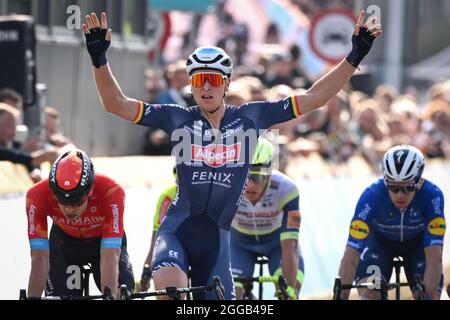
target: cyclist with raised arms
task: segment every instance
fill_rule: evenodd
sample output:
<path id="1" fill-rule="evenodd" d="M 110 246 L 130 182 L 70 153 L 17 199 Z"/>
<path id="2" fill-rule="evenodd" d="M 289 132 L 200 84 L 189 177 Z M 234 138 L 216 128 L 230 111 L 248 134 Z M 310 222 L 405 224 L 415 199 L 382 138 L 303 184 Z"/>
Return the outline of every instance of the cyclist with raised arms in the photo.
<path id="1" fill-rule="evenodd" d="M 100 291 L 108 287 L 115 298 L 119 285 L 125 284 L 131 293 L 134 288 L 134 277 L 127 250 L 127 243 L 123 223 L 125 196 L 123 188 L 107 176 L 95 173 L 93 164 L 85 152 L 78 150 L 64 152 L 54 163 L 48 178 L 33 186 L 26 194 L 26 208 L 28 223 L 28 234 L 31 251 L 31 268 L 28 286 L 28 297 L 40 297 L 46 287 L 46 295 L 78 297 L 82 296 L 81 279 L 83 265 L 91 264 L 95 282 Z M 51 218 L 53 222 L 49 237 L 48 232 L 47 217 Z"/>
<path id="2" fill-rule="evenodd" d="M 364 25 L 364 12 L 360 13 L 352 39 L 353 48 L 349 55 L 320 79 L 306 93 L 278 101 L 254 102 L 237 107 L 224 104 L 224 97 L 229 87 L 233 68 L 232 60 L 223 49 L 209 46 L 197 48 L 187 59 L 186 70 L 190 78 L 192 92 L 197 106 L 186 108 L 176 105 L 152 105 L 128 97 L 123 93 L 113 75 L 106 59 L 106 52 L 110 44 L 112 31 L 108 29 L 106 13 L 102 13 L 101 23 L 95 13 L 86 16 L 86 22 L 83 26 L 87 49 L 92 59 L 95 82 L 105 110 L 131 122 L 145 126 L 161 128 L 169 135 L 176 149 L 179 185 L 176 196 L 158 232 L 152 266 L 152 276 L 157 290 L 172 286 L 184 288 L 187 284 L 187 273 L 190 265 L 192 286 L 211 284 L 214 276 L 219 275 L 225 288 L 225 299 L 235 298 L 229 256 L 229 229 L 243 192 L 259 132 L 272 126 L 292 119 L 324 105 L 343 88 L 371 47 L 374 40 L 381 32 L 380 25 Z M 215 299 L 215 293 L 195 294 L 195 299 Z"/>
<path id="3" fill-rule="evenodd" d="M 267 256 L 270 274 L 275 276 L 282 275 L 286 278 L 288 286 L 287 291 L 290 299 L 297 299 L 304 276 L 304 264 L 298 240 L 301 219 L 299 207 L 299 190 L 293 181 L 282 173 L 271 169 L 274 150 L 272 144 L 265 139 L 259 138 L 257 147 L 254 154 L 245 192 L 231 226 L 231 263 L 233 275 L 246 278 L 253 277 L 254 267 L 258 256 Z M 242 284 L 236 281 L 236 295 L 238 299 L 243 299 Z"/>
<path id="4" fill-rule="evenodd" d="M 444 197 L 440 188 L 422 176 L 425 165 L 423 154 L 416 148 L 409 145 L 399 145 L 388 150 L 384 155 L 381 165 L 383 177 L 371 185 L 362 193 L 356 206 L 355 213 L 350 226 L 349 236 L 339 272 L 343 284 L 366 282 L 370 278 L 379 282 L 389 282 L 393 267 L 393 258 L 397 256 L 403 257 L 405 272 L 409 282 L 413 284 L 416 274 L 422 278 L 425 286 L 425 299 L 439 299 L 443 285 L 442 262 L 443 241 L 446 227 L 444 212 Z M 380 299 L 380 292 L 367 289 L 359 289 L 360 299 Z M 348 299 L 349 290 L 344 290 L 341 295 L 341 299 Z"/>

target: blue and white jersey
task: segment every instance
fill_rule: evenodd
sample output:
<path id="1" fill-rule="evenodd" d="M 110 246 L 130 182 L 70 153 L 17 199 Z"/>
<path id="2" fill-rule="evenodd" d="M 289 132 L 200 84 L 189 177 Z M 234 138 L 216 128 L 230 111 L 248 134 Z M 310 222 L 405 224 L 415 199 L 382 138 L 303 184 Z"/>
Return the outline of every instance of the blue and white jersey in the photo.
<path id="1" fill-rule="evenodd" d="M 403 243 L 423 237 L 423 247 L 427 247 L 435 245 L 443 245 L 444 238 L 446 227 L 444 212 L 444 199 L 443 194 L 439 187 L 429 181 L 424 179 L 420 188 L 416 193 L 412 201 L 408 207 L 404 209 L 397 209 L 391 200 L 383 179 L 379 179 L 365 190 L 362 194 L 357 204 L 353 218 L 351 222 L 347 245 L 361 252 L 364 248 L 369 235 L 375 233 L 383 238 L 396 244 Z"/>

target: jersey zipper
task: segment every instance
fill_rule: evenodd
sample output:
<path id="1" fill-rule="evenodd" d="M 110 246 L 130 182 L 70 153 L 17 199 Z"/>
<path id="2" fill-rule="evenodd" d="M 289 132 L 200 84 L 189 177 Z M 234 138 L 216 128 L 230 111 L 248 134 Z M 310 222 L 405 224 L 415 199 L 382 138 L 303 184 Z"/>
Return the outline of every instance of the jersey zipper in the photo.
<path id="1" fill-rule="evenodd" d="M 204 115 L 203 116 L 207 121 L 205 122 L 209 125 L 207 126 L 209 131 L 215 133 L 215 128 L 218 132 L 220 138 L 221 134 L 222 124 L 225 118 L 226 110 L 219 124 L 219 128 L 218 129 L 214 127 L 213 129 L 213 126 L 209 119 Z M 212 178 L 210 185 L 208 193 L 208 196 L 206 204 L 204 211 L 204 214 L 207 214 L 209 206 L 212 190 L 214 182 Z M 215 170 L 217 169 L 213 168 L 212 169 L 212 177 L 214 177 L 216 172 Z M 217 146 L 217 136 L 215 136 L 214 139 L 213 143 Z M 222 143 L 221 139 L 219 143 Z"/>
<path id="2" fill-rule="evenodd" d="M 403 209 L 399 210 L 401 211 L 401 219 L 400 230 L 400 234 L 401 238 L 400 241 L 403 242 L 403 226 L 404 214 L 406 210 L 407 209 Z"/>
<path id="3" fill-rule="evenodd" d="M 214 177 L 216 172 L 214 171 L 217 169 L 213 168 L 212 169 L 212 177 L 209 189 L 208 194 L 206 205 L 204 210 L 204 214 L 207 214 L 209 206 L 212 191 L 213 183 L 213 177 Z M 208 121 L 207 121 L 210 132 L 213 132 L 213 129 L 211 124 L 208 119 L 206 118 Z M 213 143 L 216 145 L 218 144 L 214 141 L 216 141 L 216 136 Z M 219 131 L 220 133 L 220 128 Z"/>
<path id="4" fill-rule="evenodd" d="M 257 231 L 256 220 L 256 214 L 257 208 L 255 211 L 255 209 L 253 210 L 254 214 L 252 218 L 253 225 L 253 229 L 255 233 L 255 237 L 257 242 L 259 243 L 259 236 L 257 232 L 255 231 Z M 255 204 L 255 205 L 254 207 L 253 205 L 249 200 L 249 204 L 250 203 L 253 207 L 254 209 L 258 204 L 259 202 Z"/>

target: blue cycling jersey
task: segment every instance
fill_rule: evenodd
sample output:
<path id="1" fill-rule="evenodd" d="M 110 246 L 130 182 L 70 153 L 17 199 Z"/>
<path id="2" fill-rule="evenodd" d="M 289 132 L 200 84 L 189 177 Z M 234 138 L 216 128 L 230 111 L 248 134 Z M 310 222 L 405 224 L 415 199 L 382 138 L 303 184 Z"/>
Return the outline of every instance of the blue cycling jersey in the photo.
<path id="1" fill-rule="evenodd" d="M 300 115 L 298 97 L 291 97 L 283 100 L 271 102 L 252 102 L 239 107 L 227 106 L 220 124 L 220 136 L 215 136 L 209 122 L 203 115 L 199 107 L 184 108 L 177 105 L 154 105 L 141 103 L 139 113 L 134 122 L 146 126 L 161 128 L 170 136 L 174 145 L 177 158 L 177 173 L 179 181 L 178 192 L 167 214 L 185 216 L 207 214 L 219 227 L 229 230 L 232 219 L 237 210 L 247 176 L 256 143 L 250 144 L 244 134 L 252 131 L 259 135 L 259 130 L 266 129 L 272 125 L 290 120 Z M 190 148 L 184 148 L 181 152 L 176 146 L 177 144 L 186 146 L 186 142 Z M 187 143 L 185 139 L 190 139 Z"/>
<path id="2" fill-rule="evenodd" d="M 171 136 L 177 161 L 178 191 L 158 231 L 152 262 L 152 273 L 164 267 L 175 267 L 190 275 L 192 287 L 211 284 L 214 276 L 218 274 L 224 287 L 226 299 L 234 299 L 234 287 L 231 272 L 229 253 L 229 229 L 241 199 L 259 133 L 274 124 L 287 121 L 299 115 L 298 97 L 293 97 L 274 102 L 256 102 L 243 105 L 239 107 L 227 106 L 218 130 L 213 130 L 209 122 L 202 113 L 199 107 L 185 108 L 175 105 L 158 105 L 140 104 L 139 114 L 134 122 L 143 125 L 161 128 Z M 215 299 L 213 292 L 195 294 L 194 299 Z"/>
<path id="3" fill-rule="evenodd" d="M 445 232 L 444 199 L 442 192 L 436 185 L 424 179 L 423 184 L 417 192 L 409 206 L 402 210 L 395 207 L 391 200 L 383 179 L 380 179 L 367 188 L 362 194 L 357 204 L 354 216 L 351 223 L 347 245 L 361 252 L 367 246 L 366 243 L 370 235 L 375 234 L 380 238 L 385 239 L 386 243 L 394 245 L 417 241 L 419 239 L 424 247 L 435 245 L 443 245 L 443 240 Z"/>

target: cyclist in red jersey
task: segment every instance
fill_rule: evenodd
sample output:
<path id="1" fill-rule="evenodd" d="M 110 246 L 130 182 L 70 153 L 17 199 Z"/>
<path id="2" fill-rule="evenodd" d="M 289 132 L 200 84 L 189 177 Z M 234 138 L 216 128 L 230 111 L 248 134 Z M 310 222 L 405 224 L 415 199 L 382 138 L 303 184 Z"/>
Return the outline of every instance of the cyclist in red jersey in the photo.
<path id="1" fill-rule="evenodd" d="M 29 189 L 26 196 L 26 208 L 28 223 L 28 234 L 31 251 L 31 269 L 28 286 L 28 297 L 40 297 L 45 288 L 46 295 L 78 297 L 82 295 L 81 280 L 81 271 L 84 265 L 91 264 L 95 282 L 99 290 L 109 287 L 115 297 L 119 284 L 126 284 L 131 293 L 134 289 L 134 278 L 126 247 L 126 239 L 123 224 L 125 193 L 121 186 L 108 177 L 101 174 L 95 174 L 93 165 L 86 153 L 80 150 L 72 150 L 64 153 L 53 164 L 48 178 Z M 48 238 L 48 233 L 47 216 L 54 221 Z"/>

